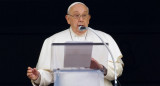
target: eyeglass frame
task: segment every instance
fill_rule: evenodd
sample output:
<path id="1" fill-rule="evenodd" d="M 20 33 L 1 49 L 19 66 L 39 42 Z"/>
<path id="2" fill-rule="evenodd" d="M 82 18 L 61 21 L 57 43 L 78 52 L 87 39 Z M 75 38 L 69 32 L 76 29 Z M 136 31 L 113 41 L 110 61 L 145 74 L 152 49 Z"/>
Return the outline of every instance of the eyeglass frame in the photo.
<path id="1" fill-rule="evenodd" d="M 89 16 L 87 15 L 91 15 L 89 14 L 85 15 L 87 16 L 81 15 L 79 14 L 78 16 L 76 15 L 66 14 L 76 19 L 80 19 L 81 16 L 84 20 L 85 19 Z"/>

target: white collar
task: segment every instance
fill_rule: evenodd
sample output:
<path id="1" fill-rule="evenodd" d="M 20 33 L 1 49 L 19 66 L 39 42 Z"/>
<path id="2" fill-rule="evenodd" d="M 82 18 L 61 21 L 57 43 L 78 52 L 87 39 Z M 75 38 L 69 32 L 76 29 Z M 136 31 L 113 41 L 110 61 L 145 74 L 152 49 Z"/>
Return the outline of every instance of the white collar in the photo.
<path id="1" fill-rule="evenodd" d="M 77 34 L 73 32 L 72 28 L 70 27 L 69 29 L 72 36 L 73 37 L 86 37 L 88 31 L 87 30 L 84 34 L 80 35 L 77 35 Z"/>

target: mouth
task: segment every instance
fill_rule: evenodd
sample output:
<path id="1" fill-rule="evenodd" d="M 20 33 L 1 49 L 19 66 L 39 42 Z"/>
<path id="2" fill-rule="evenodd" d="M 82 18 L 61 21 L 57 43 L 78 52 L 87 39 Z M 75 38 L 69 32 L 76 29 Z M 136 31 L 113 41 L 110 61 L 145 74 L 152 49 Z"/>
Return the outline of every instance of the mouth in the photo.
<path id="1" fill-rule="evenodd" d="M 85 27 L 84 25 L 78 25 L 79 28 L 80 26 Z"/>

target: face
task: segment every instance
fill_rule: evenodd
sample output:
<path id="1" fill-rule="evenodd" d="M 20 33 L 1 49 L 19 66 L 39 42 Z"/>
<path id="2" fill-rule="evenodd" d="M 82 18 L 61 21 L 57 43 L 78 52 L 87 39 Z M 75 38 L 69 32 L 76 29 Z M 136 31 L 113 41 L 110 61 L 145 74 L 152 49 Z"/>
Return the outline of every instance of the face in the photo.
<path id="1" fill-rule="evenodd" d="M 86 30 L 84 31 L 79 31 L 78 27 L 79 29 L 79 26 L 83 26 L 88 27 L 89 22 L 90 18 L 90 16 L 88 10 L 86 6 L 82 4 L 77 4 L 73 6 L 72 6 L 69 11 L 69 15 L 66 15 L 66 18 L 68 25 L 69 23 L 73 31 L 74 32 L 78 35 L 80 35 L 86 32 Z M 78 18 L 76 18 L 74 17 L 78 15 L 82 15 Z"/>

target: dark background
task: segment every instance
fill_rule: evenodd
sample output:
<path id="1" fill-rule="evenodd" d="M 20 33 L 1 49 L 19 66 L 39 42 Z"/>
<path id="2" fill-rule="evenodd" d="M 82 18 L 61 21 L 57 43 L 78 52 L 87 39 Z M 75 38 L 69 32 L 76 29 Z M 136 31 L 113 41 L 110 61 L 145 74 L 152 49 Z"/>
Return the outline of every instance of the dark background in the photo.
<path id="1" fill-rule="evenodd" d="M 123 59 L 124 63 L 125 63 L 123 75 L 118 78 L 122 86 L 160 86 L 160 78 L 159 80 L 160 72 L 159 68 L 160 64 L 160 58 L 159 54 L 160 50 L 160 16 L 160 8 L 158 0 L 157 1 L 151 0 L 85 0 L 81 2 L 83 2 L 89 7 L 91 16 L 90 27 L 103 31 L 107 33 L 111 34 L 116 41 L 120 48 L 124 56 Z M 28 66 L 35 67 L 37 62 L 43 41 L 48 37 L 52 35 L 69 27 L 65 19 L 65 15 L 68 7 L 74 0 L 0 0 L 0 67 L 0 86 L 11 86 L 9 85 L 18 86 L 31 86 L 30 80 L 26 77 L 26 71 Z"/>

